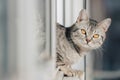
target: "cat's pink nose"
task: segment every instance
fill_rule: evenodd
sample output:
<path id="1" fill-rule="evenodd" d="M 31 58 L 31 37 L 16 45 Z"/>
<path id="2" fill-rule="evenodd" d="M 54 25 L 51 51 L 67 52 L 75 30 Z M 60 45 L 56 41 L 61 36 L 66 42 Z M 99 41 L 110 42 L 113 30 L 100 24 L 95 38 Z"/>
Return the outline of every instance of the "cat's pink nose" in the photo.
<path id="1" fill-rule="evenodd" d="M 91 40 L 87 38 L 86 41 L 88 44 Z"/>

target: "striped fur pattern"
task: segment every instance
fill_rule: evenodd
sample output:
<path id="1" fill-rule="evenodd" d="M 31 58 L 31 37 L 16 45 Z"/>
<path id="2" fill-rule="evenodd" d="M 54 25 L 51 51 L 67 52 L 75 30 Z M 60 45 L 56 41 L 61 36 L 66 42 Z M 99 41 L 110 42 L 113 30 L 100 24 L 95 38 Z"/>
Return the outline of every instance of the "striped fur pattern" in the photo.
<path id="1" fill-rule="evenodd" d="M 56 48 L 57 50 L 56 55 L 57 53 L 57 58 L 56 65 L 58 69 L 59 67 L 59 70 L 63 72 L 66 76 L 76 76 L 80 78 L 83 77 L 83 72 L 79 70 L 74 70 L 70 67 L 74 64 L 82 57 L 80 56 L 87 55 L 85 54 L 95 49 L 98 49 L 103 43 L 105 39 L 106 32 L 109 26 L 110 26 L 111 20 L 112 19 L 108 18 L 100 22 L 98 22 L 92 19 L 89 19 L 89 18 L 85 10 L 81 10 L 81 11 L 76 21 L 77 22 L 73 24 L 73 25 L 68 28 L 65 27 L 57 23 L 56 38 L 57 36 L 57 48 Z"/>

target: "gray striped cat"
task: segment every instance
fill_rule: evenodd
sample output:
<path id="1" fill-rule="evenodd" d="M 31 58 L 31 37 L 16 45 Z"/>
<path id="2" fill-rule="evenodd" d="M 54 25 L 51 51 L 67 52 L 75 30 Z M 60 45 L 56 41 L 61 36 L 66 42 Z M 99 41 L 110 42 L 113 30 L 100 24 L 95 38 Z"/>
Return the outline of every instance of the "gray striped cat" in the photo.
<path id="1" fill-rule="evenodd" d="M 67 28 L 66 28 L 63 26 L 59 24 L 57 24 L 57 32 L 56 30 L 57 36 L 57 58 L 56 65 L 57 63 L 57 68 L 65 74 L 63 75 L 70 76 L 76 76 L 80 78 L 83 76 L 83 72 L 79 70 L 74 70 L 70 67 L 74 64 L 80 59 L 82 55 L 84 55 L 89 52 L 95 49 L 96 49 L 100 48 L 104 41 L 106 37 L 106 32 L 108 29 L 111 23 L 111 19 L 109 18 L 106 19 L 100 22 L 94 21 L 96 20 L 89 19 L 89 18 L 85 10 L 81 10 L 79 15 L 76 21 L 76 23 L 75 23 L 71 26 Z"/>

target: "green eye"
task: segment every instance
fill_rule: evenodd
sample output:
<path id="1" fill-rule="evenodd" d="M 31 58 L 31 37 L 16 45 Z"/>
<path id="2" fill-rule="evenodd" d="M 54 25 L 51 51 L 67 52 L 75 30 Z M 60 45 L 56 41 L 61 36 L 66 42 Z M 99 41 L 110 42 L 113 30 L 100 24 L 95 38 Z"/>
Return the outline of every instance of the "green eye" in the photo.
<path id="1" fill-rule="evenodd" d="M 94 33 L 93 38 L 99 38 L 99 34 L 95 34 Z"/>
<path id="2" fill-rule="evenodd" d="M 83 29 L 81 29 L 81 33 L 84 34 L 86 34 L 86 31 Z"/>

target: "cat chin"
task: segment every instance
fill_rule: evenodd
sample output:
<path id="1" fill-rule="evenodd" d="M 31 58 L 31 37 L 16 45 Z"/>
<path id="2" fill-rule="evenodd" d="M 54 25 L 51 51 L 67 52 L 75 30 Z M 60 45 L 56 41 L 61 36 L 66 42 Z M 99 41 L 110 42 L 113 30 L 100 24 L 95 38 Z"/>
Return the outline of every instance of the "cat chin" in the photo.
<path id="1" fill-rule="evenodd" d="M 99 46 L 94 47 L 96 46 L 93 47 L 87 44 L 85 44 L 79 47 L 87 51 L 90 50 L 94 50 L 99 48 Z"/>

